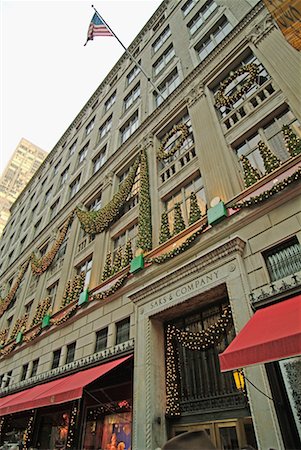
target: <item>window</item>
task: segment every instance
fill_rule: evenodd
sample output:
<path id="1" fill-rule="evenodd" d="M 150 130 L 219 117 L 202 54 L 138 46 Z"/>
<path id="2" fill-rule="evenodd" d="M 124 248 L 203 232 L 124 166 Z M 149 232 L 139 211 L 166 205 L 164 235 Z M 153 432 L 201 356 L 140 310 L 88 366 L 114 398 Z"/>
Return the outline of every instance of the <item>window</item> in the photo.
<path id="1" fill-rule="evenodd" d="M 34 233 L 33 237 L 35 237 L 37 234 L 39 230 L 41 224 L 42 218 L 40 218 L 36 223 L 34 226 Z"/>
<path id="2" fill-rule="evenodd" d="M 59 349 L 53 352 L 53 357 L 52 361 L 51 370 L 57 368 L 59 366 L 61 353 L 61 349 Z"/>
<path id="3" fill-rule="evenodd" d="M 61 185 L 65 184 L 66 181 L 68 177 L 69 166 L 62 172 L 61 177 L 61 183 L 60 183 Z"/>
<path id="4" fill-rule="evenodd" d="M 111 130 L 112 122 L 112 114 L 103 124 L 99 129 L 99 140 L 103 139 L 109 132 Z"/>
<path id="5" fill-rule="evenodd" d="M 8 318 L 7 321 L 7 328 L 9 329 L 11 326 L 13 320 L 13 316 L 12 316 Z"/>
<path id="6" fill-rule="evenodd" d="M 56 215 L 58 211 L 59 207 L 60 198 L 59 198 L 51 205 L 50 210 L 50 220 L 52 220 Z"/>
<path id="7" fill-rule="evenodd" d="M 116 344 L 120 344 L 129 340 L 130 330 L 130 317 L 127 318 L 117 323 L 116 324 Z"/>
<path id="8" fill-rule="evenodd" d="M 105 112 L 109 110 L 115 102 L 116 100 L 116 90 L 108 99 L 107 101 L 106 99 L 105 106 Z"/>
<path id="9" fill-rule="evenodd" d="M 278 245 L 267 251 L 263 253 L 264 258 L 268 271 L 271 281 L 275 281 L 281 279 L 285 277 L 293 274 L 301 270 L 301 246 L 297 238 L 293 237 L 287 241 Z"/>
<path id="10" fill-rule="evenodd" d="M 54 304 L 55 299 L 58 287 L 59 281 L 57 281 L 49 287 L 47 289 L 47 296 L 51 298 L 51 303 Z"/>
<path id="11" fill-rule="evenodd" d="M 48 202 L 51 196 L 52 191 L 53 187 L 54 186 L 51 186 L 46 193 L 44 199 L 44 204 L 46 205 Z"/>
<path id="12" fill-rule="evenodd" d="M 96 339 L 95 348 L 94 352 L 96 353 L 105 349 L 106 349 L 107 345 L 108 329 L 107 327 L 101 330 L 96 333 Z"/>
<path id="13" fill-rule="evenodd" d="M 121 215 L 125 214 L 127 212 L 131 209 L 138 204 L 138 200 L 140 187 L 140 167 L 138 167 L 135 177 L 133 185 L 130 193 L 126 200 L 126 201 L 121 211 Z M 129 166 L 119 177 L 119 185 L 126 178 L 129 172 L 130 168 Z"/>
<path id="14" fill-rule="evenodd" d="M 102 197 L 102 193 L 100 192 L 88 205 L 87 207 L 89 211 L 98 211 L 101 207 L 102 202 L 101 201 Z"/>
<path id="15" fill-rule="evenodd" d="M 75 357 L 75 353 L 76 343 L 75 341 L 67 346 L 67 352 L 66 357 L 65 364 L 68 364 L 74 361 Z"/>
<path id="16" fill-rule="evenodd" d="M 32 300 L 26 304 L 25 307 L 25 313 L 28 314 L 30 313 L 33 303 L 33 300 Z"/>
<path id="17" fill-rule="evenodd" d="M 203 61 L 213 50 L 224 38 L 228 34 L 229 34 L 233 27 L 227 20 L 223 15 L 222 21 L 218 25 L 218 26 L 211 30 L 210 34 L 203 38 L 200 43 L 197 44 L 196 49 L 198 53 L 200 60 Z"/>
<path id="18" fill-rule="evenodd" d="M 129 85 L 136 77 L 140 72 L 140 68 L 137 66 L 136 66 L 128 73 L 127 78 L 127 84 Z M 139 66 L 141 62 L 142 61 L 139 61 Z"/>
<path id="19" fill-rule="evenodd" d="M 160 57 L 153 65 L 153 72 L 156 77 L 165 67 L 169 62 L 175 55 L 175 51 L 172 44 L 171 44 Z"/>
<path id="20" fill-rule="evenodd" d="M 301 138 L 301 126 L 290 110 L 286 109 L 285 111 L 279 114 L 271 121 L 259 128 L 256 133 L 251 135 L 241 143 L 234 147 L 238 157 L 244 155 L 248 158 L 252 165 L 263 174 L 265 173 L 264 165 L 258 149 L 258 144 L 260 140 L 266 143 L 277 157 L 283 161 L 289 158 L 289 153 L 287 152 L 282 132 L 282 126 L 285 124 L 289 124 L 298 137 Z"/>
<path id="21" fill-rule="evenodd" d="M 85 273 L 84 288 L 87 288 L 89 285 L 90 278 L 91 274 L 92 264 L 92 257 L 91 257 L 88 259 L 83 263 L 81 265 L 77 267 L 77 273 L 78 275 L 83 272 Z"/>
<path id="22" fill-rule="evenodd" d="M 166 211 L 168 215 L 168 218 L 171 231 L 172 231 L 174 222 L 174 208 L 177 203 L 180 203 L 182 212 L 183 218 L 186 224 L 188 224 L 190 207 L 190 196 L 192 192 L 195 192 L 202 214 L 206 214 L 206 201 L 203 183 L 201 176 L 199 176 L 194 179 L 186 184 L 184 184 L 182 188 L 174 192 L 170 197 L 165 200 L 164 205 Z"/>
<path id="23" fill-rule="evenodd" d="M 182 9 L 181 7 L 184 17 L 188 15 L 188 14 L 198 2 L 200 0 L 189 0 L 183 5 Z"/>
<path id="24" fill-rule="evenodd" d="M 9 386 L 12 376 L 12 370 L 10 371 L 5 375 L 4 375 L 2 383 L 2 387 L 4 388 Z"/>
<path id="25" fill-rule="evenodd" d="M 205 4 L 200 10 L 193 18 L 188 24 L 188 27 L 191 35 L 195 33 L 205 22 L 212 13 L 216 10 L 218 6 L 217 5 L 214 1 L 210 0 L 205 3 Z"/>
<path id="26" fill-rule="evenodd" d="M 70 187 L 70 194 L 69 199 L 70 199 L 75 196 L 75 194 L 79 191 L 80 183 L 80 175 L 70 184 L 69 189 Z"/>
<path id="27" fill-rule="evenodd" d="M 120 248 L 124 251 L 125 247 L 128 242 L 132 242 L 131 243 L 132 250 L 134 250 L 136 246 L 136 241 L 138 233 L 138 226 L 139 225 L 136 224 L 132 225 L 117 237 L 113 239 L 114 244 L 113 253 L 113 261 L 115 257 L 117 252 Z"/>
<path id="28" fill-rule="evenodd" d="M 132 116 L 123 126 L 120 130 L 121 136 L 121 143 L 123 143 L 135 132 L 139 125 L 138 111 L 136 111 Z"/>
<path id="29" fill-rule="evenodd" d="M 163 95 L 162 96 L 157 94 L 159 93 L 155 92 L 154 95 L 155 99 L 155 103 L 157 107 L 163 102 L 163 99 L 166 99 L 176 88 L 180 83 L 180 79 L 178 74 L 177 69 L 174 69 L 168 76 L 164 81 L 158 88 L 159 92 Z"/>
<path id="30" fill-rule="evenodd" d="M 14 252 L 14 250 L 10 252 L 8 256 L 8 264 L 10 264 L 11 263 Z"/>
<path id="31" fill-rule="evenodd" d="M 93 174 L 95 174 L 103 165 L 106 161 L 107 157 L 106 146 L 95 156 L 92 161 L 93 165 Z"/>
<path id="32" fill-rule="evenodd" d="M 77 145 L 77 140 L 70 146 L 69 151 L 69 157 L 73 155 L 75 152 Z"/>
<path id="33" fill-rule="evenodd" d="M 28 369 L 29 364 L 27 363 L 23 365 L 22 370 L 20 381 L 22 381 L 26 379 L 26 377 Z"/>
<path id="34" fill-rule="evenodd" d="M 136 99 L 140 97 L 140 83 L 138 83 L 130 92 L 125 98 L 124 101 L 124 109 L 126 110 L 134 103 Z"/>
<path id="35" fill-rule="evenodd" d="M 86 136 L 91 133 L 94 127 L 95 120 L 95 116 L 88 124 L 85 129 L 85 136 Z"/>
<path id="36" fill-rule="evenodd" d="M 79 153 L 78 158 L 78 160 L 79 164 L 83 163 L 86 158 L 88 152 L 89 142 L 88 142 Z"/>
<path id="37" fill-rule="evenodd" d="M 54 169 L 54 173 L 52 174 L 56 175 L 58 172 L 59 167 L 61 163 L 61 160 L 55 165 Z"/>
<path id="38" fill-rule="evenodd" d="M 28 236 L 24 236 L 20 242 L 20 246 L 19 251 L 21 252 L 23 249 L 24 248 L 27 237 Z"/>
<path id="39" fill-rule="evenodd" d="M 169 26 L 167 26 L 154 42 L 152 45 L 153 53 L 155 53 L 161 48 L 164 43 L 168 38 L 171 34 L 171 32 Z"/>
<path id="40" fill-rule="evenodd" d="M 37 373 L 39 362 L 39 358 L 38 358 L 33 361 L 31 370 L 30 377 L 34 377 Z"/>

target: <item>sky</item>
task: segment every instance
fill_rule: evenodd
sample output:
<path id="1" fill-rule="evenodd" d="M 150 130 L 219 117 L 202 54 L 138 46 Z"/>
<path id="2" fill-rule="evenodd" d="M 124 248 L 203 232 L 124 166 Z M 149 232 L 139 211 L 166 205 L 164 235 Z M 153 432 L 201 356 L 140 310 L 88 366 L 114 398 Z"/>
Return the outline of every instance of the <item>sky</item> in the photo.
<path id="1" fill-rule="evenodd" d="M 47 151 L 51 151 L 62 135 L 108 73 L 124 52 L 123 48 L 114 37 L 97 37 L 84 46 L 90 21 L 93 15 L 92 3 L 124 45 L 128 47 L 163 0 L 97 0 L 93 1 L 73 0 L 37 0 L 33 1 L 21 0 L 0 0 L 1 32 L 1 45 L 0 94 L 1 98 L 0 131 L 0 176 L 22 137 Z"/>

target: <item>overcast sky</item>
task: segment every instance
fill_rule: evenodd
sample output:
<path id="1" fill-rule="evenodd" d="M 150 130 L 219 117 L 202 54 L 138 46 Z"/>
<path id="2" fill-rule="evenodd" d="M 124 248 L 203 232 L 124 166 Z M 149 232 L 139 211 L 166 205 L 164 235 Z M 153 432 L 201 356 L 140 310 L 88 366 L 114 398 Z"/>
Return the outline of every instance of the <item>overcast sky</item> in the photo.
<path id="1" fill-rule="evenodd" d="M 72 0 L 38 0 L 34 1 L 20 0 L 0 0 L 1 12 L 1 121 L 0 175 L 22 136 L 48 152 L 52 149 L 78 113 L 122 54 L 123 49 L 114 37 L 98 37 L 84 46 L 90 21 L 93 15 L 92 3 L 127 48 L 160 4 L 162 0 L 98 0 L 94 1 Z"/>

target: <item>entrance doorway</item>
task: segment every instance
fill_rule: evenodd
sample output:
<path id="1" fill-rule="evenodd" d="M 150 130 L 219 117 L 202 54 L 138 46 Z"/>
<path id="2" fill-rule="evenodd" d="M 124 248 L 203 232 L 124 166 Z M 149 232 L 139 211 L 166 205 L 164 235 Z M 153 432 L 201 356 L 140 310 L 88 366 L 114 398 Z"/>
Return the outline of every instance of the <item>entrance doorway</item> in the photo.
<path id="1" fill-rule="evenodd" d="M 217 448 L 225 450 L 239 450 L 249 445 L 257 449 L 256 439 L 251 417 L 245 417 L 247 418 L 242 418 L 217 421 L 213 421 L 195 424 L 176 425 L 172 427 L 172 436 L 176 436 L 185 432 L 192 431 L 202 430 L 206 431 L 212 442 Z"/>

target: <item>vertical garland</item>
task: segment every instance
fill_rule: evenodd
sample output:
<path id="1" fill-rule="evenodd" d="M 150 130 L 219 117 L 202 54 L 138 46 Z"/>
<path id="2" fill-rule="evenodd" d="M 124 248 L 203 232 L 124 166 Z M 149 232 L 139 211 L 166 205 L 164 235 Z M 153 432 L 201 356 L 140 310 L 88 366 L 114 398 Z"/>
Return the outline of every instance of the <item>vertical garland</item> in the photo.
<path id="1" fill-rule="evenodd" d="M 148 164 L 147 157 L 145 149 L 141 150 L 140 171 L 140 182 L 139 205 L 138 228 L 138 232 L 137 247 L 142 249 L 145 251 L 150 251 L 152 248 L 152 226 L 151 207 L 149 187 L 149 179 Z"/>
<path id="2" fill-rule="evenodd" d="M 77 406 L 73 406 L 70 417 L 70 421 L 69 426 L 67 439 L 66 444 L 66 448 L 70 449 L 71 448 L 73 447 L 73 443 L 75 435 L 76 429 L 76 422 L 78 411 L 78 410 Z"/>
<path id="3" fill-rule="evenodd" d="M 102 274 L 101 281 L 104 281 L 112 275 L 112 255 L 110 251 L 107 254 L 104 267 Z"/>
<path id="4" fill-rule="evenodd" d="M 126 245 L 122 260 L 122 267 L 124 267 L 128 266 L 133 258 L 133 253 L 131 243 L 131 241 L 128 241 L 126 244 Z"/>
<path id="5" fill-rule="evenodd" d="M 166 211 L 163 211 L 162 215 L 161 216 L 161 223 L 159 239 L 159 244 L 161 244 L 165 242 L 171 238 L 171 234 L 170 230 L 169 225 L 168 215 Z"/>
<path id="6" fill-rule="evenodd" d="M 32 410 L 32 413 L 30 417 L 26 428 L 24 432 L 23 443 L 23 445 L 22 450 L 28 450 L 31 446 L 31 442 L 33 431 L 34 414 L 34 410 Z"/>
<path id="7" fill-rule="evenodd" d="M 113 264 L 112 270 L 112 274 L 114 274 L 121 270 L 122 266 L 122 247 L 119 247 L 117 251 L 116 252 Z"/>
<path id="8" fill-rule="evenodd" d="M 29 264 L 29 260 L 27 260 L 20 268 L 20 270 L 17 278 L 9 292 L 5 298 L 0 300 L 0 317 L 1 317 L 13 300 L 16 293 L 19 287 Z"/>
<path id="9" fill-rule="evenodd" d="M 191 225 L 201 218 L 201 211 L 198 204 L 197 198 L 195 192 L 192 192 L 190 198 L 190 204 L 189 221 L 189 225 Z"/>
<path id="10" fill-rule="evenodd" d="M 185 229 L 185 223 L 182 214 L 181 207 L 180 203 L 176 203 L 174 209 L 174 220 L 173 235 L 176 235 Z"/>
<path id="11" fill-rule="evenodd" d="M 277 169 L 280 166 L 281 162 L 276 156 L 268 147 L 264 142 L 260 141 L 258 144 L 258 149 L 263 160 L 266 173 L 270 173 Z"/>
<path id="12" fill-rule="evenodd" d="M 239 158 L 241 159 L 244 175 L 244 182 L 246 187 L 248 187 L 252 185 L 258 181 L 261 177 L 257 169 L 254 168 L 251 164 L 248 158 L 243 155 Z"/>
<path id="13" fill-rule="evenodd" d="M 289 125 L 283 125 L 282 130 L 283 135 L 285 143 L 287 150 L 291 156 L 292 157 L 293 157 L 301 153 L 301 139 L 294 133 Z"/>

